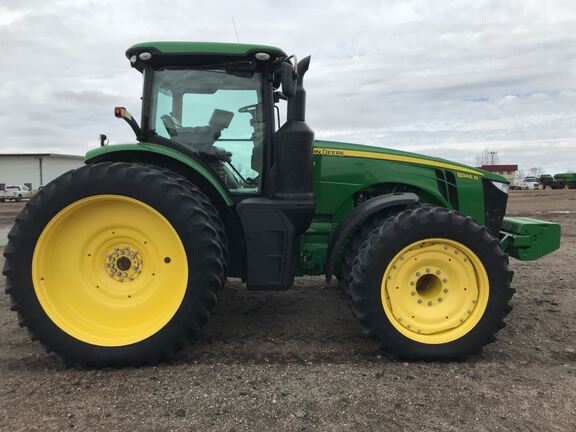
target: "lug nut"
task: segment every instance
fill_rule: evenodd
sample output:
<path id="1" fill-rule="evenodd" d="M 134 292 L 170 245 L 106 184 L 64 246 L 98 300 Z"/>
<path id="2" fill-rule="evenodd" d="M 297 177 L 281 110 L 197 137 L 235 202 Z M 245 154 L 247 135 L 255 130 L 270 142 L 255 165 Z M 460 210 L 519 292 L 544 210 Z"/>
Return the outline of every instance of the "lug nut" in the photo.
<path id="1" fill-rule="evenodd" d="M 415 290 L 414 292 L 413 290 L 411 293 L 412 296 L 415 296 L 416 294 Z"/>
<path id="2" fill-rule="evenodd" d="M 416 276 L 420 277 L 419 276 L 422 274 L 420 272 L 416 272 Z"/>
<path id="3" fill-rule="evenodd" d="M 448 293 L 448 289 L 446 288 L 444 288 L 443 291 L 444 293 Z"/>
<path id="4" fill-rule="evenodd" d="M 421 304 L 422 303 L 422 299 L 418 299 L 418 303 Z"/>
<path id="5" fill-rule="evenodd" d="M 439 299 L 438 297 L 438 302 L 442 302 L 443 299 L 440 297 Z"/>
<path id="6" fill-rule="evenodd" d="M 436 272 L 437 275 L 440 275 L 441 273 L 440 269 L 439 271 L 438 269 Z"/>
<path id="7" fill-rule="evenodd" d="M 415 285 L 415 281 L 411 281 L 410 283 L 413 287 Z"/>
<path id="8" fill-rule="evenodd" d="M 433 304 L 432 301 L 428 301 L 428 305 L 431 306 Z"/>
<path id="9" fill-rule="evenodd" d="M 447 283 L 448 281 L 447 277 L 446 279 L 445 277 L 443 280 L 443 283 Z"/>

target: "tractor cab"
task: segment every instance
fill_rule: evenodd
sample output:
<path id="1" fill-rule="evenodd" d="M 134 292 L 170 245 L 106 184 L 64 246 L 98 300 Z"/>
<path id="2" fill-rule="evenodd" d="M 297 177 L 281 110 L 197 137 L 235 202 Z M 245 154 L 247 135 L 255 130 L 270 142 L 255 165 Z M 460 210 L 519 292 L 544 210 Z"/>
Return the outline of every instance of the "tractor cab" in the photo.
<path id="1" fill-rule="evenodd" d="M 127 52 L 131 65 L 143 73 L 145 82 L 143 99 L 141 128 L 137 133 L 140 141 L 164 145 L 193 155 L 208 166 L 232 195 L 246 196 L 251 195 L 270 194 L 274 188 L 274 174 L 266 172 L 274 165 L 272 148 L 274 133 L 280 126 L 274 114 L 275 100 L 299 98 L 294 93 L 298 68 L 283 51 L 269 46 L 216 43 L 157 43 L 133 45 Z M 278 90 L 282 82 L 284 94 Z M 269 177 L 268 184 L 264 184 L 264 177 Z M 293 104 L 298 101 L 288 100 Z"/>

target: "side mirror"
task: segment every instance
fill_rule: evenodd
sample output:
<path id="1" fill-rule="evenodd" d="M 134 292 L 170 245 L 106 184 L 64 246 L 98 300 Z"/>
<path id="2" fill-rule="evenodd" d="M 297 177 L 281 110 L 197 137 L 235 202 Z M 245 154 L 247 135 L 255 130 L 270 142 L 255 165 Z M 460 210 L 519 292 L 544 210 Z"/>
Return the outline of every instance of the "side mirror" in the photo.
<path id="1" fill-rule="evenodd" d="M 285 60 L 282 64 L 282 93 L 287 97 L 292 97 L 295 95 L 297 82 L 297 78 L 293 64 Z"/>
<path id="2" fill-rule="evenodd" d="M 130 126 L 135 133 L 136 137 L 139 141 L 143 139 L 143 134 L 141 128 L 131 114 L 123 107 L 115 107 L 114 112 L 116 118 L 121 118 L 125 120 Z"/>

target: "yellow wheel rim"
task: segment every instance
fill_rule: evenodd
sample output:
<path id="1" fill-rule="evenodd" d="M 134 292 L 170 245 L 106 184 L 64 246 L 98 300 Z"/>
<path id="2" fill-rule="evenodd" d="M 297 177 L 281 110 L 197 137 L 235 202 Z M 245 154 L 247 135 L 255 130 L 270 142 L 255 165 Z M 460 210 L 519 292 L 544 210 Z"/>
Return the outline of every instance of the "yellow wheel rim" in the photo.
<path id="1" fill-rule="evenodd" d="M 443 344 L 459 339 L 473 329 L 481 319 L 487 306 L 489 294 L 489 285 L 487 273 L 480 259 L 467 247 L 456 241 L 438 238 L 432 238 L 416 242 L 406 247 L 395 256 L 385 271 L 381 286 L 381 296 L 385 314 L 394 327 L 403 335 L 415 341 L 430 344 Z"/>
<path id="2" fill-rule="evenodd" d="M 77 201 L 60 211 L 45 227 L 35 247 L 32 266 L 32 275 L 35 292 L 43 309 L 51 320 L 63 331 L 81 341 L 98 346 L 123 346 L 141 341 L 160 331 L 176 313 L 185 295 L 188 278 L 188 266 L 185 250 L 178 234 L 169 222 L 157 211 L 143 202 L 120 195 L 97 195 Z"/>

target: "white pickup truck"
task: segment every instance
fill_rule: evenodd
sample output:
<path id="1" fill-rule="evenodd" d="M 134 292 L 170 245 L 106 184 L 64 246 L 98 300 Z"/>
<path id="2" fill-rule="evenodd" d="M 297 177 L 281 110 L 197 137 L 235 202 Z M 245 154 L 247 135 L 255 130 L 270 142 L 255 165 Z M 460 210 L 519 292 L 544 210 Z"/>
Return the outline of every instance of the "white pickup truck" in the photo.
<path id="1" fill-rule="evenodd" d="M 517 180 L 513 181 L 511 185 L 511 189 L 522 190 L 528 190 L 539 189 L 539 180 L 535 177 L 527 177 L 521 180 Z"/>
<path id="2" fill-rule="evenodd" d="M 21 185 L 9 185 L 11 186 L 6 186 L 4 190 L 0 190 L 0 202 L 4 202 L 9 200 L 20 201 L 23 199 L 27 199 L 32 196 L 32 192 L 27 186 Z"/>

